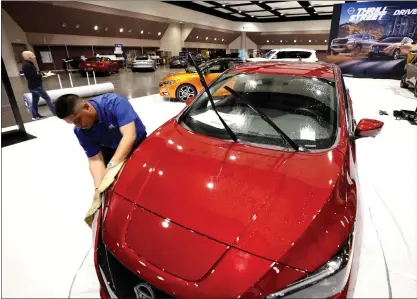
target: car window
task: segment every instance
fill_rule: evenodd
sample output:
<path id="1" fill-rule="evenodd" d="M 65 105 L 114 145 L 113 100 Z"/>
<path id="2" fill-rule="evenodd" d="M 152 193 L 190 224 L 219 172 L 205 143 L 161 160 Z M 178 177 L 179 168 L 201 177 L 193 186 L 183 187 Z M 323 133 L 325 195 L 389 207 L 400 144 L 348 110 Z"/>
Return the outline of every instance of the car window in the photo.
<path id="1" fill-rule="evenodd" d="M 295 58 L 300 58 L 305 59 L 310 57 L 311 56 L 311 52 L 301 51 L 287 51 L 286 54 L 286 58 L 297 59 Z"/>
<path id="2" fill-rule="evenodd" d="M 102 59 L 98 57 L 91 57 L 89 58 L 88 58 L 84 61 L 99 61 Z"/>
<path id="3" fill-rule="evenodd" d="M 279 51 L 275 53 L 271 58 L 272 59 L 285 59 L 286 57 L 286 52 L 284 51 Z"/>
<path id="4" fill-rule="evenodd" d="M 227 68 L 231 68 L 239 64 L 241 64 L 244 62 L 240 61 L 227 61 Z"/>
<path id="5" fill-rule="evenodd" d="M 148 60 L 148 56 L 138 56 L 134 59 L 137 60 Z"/>
<path id="6" fill-rule="evenodd" d="M 220 73 L 224 72 L 224 63 L 222 62 L 218 62 L 214 64 L 207 69 L 208 72 L 211 73 Z"/>
<path id="7" fill-rule="evenodd" d="M 229 86 L 244 97 L 251 105 L 259 109 L 297 143 L 310 149 L 323 149 L 331 147 L 336 139 L 338 124 L 337 120 L 338 114 L 338 105 L 333 81 L 317 78 L 278 75 L 228 72 L 221 76 L 209 87 L 218 112 L 233 131 L 241 142 L 255 144 L 260 146 L 290 148 L 282 137 L 256 113 L 244 103 L 233 95 L 225 91 L 224 86 Z M 180 118 L 180 124 L 187 129 L 197 133 L 221 139 L 231 139 L 227 133 L 213 110 L 205 92 L 202 92 Z"/>
<path id="8" fill-rule="evenodd" d="M 401 37 L 388 37 L 386 38 L 385 38 L 379 41 L 382 41 L 380 42 L 393 43 L 399 43 L 404 39 Z"/>

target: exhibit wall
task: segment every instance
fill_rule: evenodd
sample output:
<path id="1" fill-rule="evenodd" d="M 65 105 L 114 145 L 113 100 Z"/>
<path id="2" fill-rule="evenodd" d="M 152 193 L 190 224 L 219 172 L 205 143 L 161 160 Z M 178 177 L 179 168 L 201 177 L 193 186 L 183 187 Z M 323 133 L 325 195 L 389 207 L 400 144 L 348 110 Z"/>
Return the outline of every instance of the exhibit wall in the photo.
<path id="1" fill-rule="evenodd" d="M 417 38 L 417 1 L 403 1 L 399 2 L 389 1 L 369 2 L 348 3 L 335 5 L 328 47 L 329 52 L 326 61 L 338 64 L 344 74 L 350 74 L 356 76 L 362 76 L 378 78 L 400 78 L 403 73 L 408 53 L 417 49 L 415 42 Z"/>

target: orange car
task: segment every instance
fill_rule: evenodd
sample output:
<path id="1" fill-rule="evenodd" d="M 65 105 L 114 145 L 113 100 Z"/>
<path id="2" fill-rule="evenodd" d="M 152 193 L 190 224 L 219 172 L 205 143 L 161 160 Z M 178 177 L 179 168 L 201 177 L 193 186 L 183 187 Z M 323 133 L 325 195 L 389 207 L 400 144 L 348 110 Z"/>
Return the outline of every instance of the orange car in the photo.
<path id="1" fill-rule="evenodd" d="M 160 80 L 159 87 L 159 91 L 160 95 L 166 98 L 170 98 L 185 102 L 189 98 L 195 97 L 203 88 L 200 82 L 200 78 L 195 69 L 190 68 L 183 72 L 172 73 Z M 207 84 L 211 83 L 215 79 L 223 72 L 237 64 L 244 63 L 240 58 L 218 58 L 205 62 L 199 66 L 204 75 Z"/>

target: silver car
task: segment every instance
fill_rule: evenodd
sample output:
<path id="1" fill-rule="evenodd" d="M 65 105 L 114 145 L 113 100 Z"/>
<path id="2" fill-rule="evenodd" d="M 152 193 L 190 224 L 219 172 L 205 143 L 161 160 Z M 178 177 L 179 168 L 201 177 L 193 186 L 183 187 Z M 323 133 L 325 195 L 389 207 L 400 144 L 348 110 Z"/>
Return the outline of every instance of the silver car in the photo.
<path id="1" fill-rule="evenodd" d="M 373 36 L 369 34 L 354 34 L 341 38 L 337 38 L 332 40 L 330 48 L 333 55 L 336 55 L 340 53 L 350 53 L 353 55 L 357 55 L 363 51 L 367 52 L 372 44 L 375 40 Z"/>
<path id="2" fill-rule="evenodd" d="M 136 56 L 132 63 L 132 72 L 135 72 L 141 69 L 146 69 L 156 71 L 157 68 L 156 61 L 149 56 L 147 55 L 145 55 L 141 56 Z"/>

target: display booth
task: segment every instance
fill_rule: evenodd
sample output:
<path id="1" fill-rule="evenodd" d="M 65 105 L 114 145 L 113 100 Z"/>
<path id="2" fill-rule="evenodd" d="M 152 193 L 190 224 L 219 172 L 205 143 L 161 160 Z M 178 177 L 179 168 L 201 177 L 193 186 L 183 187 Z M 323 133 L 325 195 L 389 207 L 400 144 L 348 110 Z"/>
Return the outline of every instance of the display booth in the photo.
<path id="1" fill-rule="evenodd" d="M 380 2 L 363 2 L 339 4 L 334 6 L 328 49 L 328 54 L 325 60 L 339 65 L 343 73 L 352 75 L 377 78 L 401 78 L 407 60 L 407 56 L 414 55 L 417 48 L 416 42 L 417 36 L 417 1 L 382 1 Z"/>

